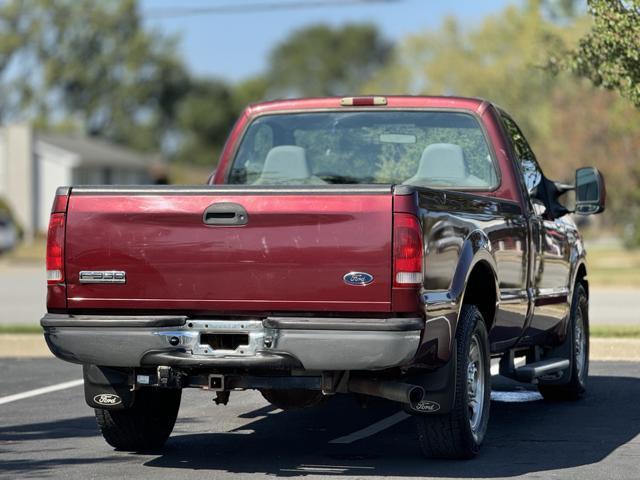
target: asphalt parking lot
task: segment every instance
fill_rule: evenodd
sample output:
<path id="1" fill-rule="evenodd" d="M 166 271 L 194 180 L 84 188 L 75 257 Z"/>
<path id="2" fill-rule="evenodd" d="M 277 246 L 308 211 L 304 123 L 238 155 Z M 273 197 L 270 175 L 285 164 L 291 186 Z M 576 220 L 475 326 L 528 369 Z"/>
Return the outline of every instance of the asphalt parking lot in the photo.
<path id="1" fill-rule="evenodd" d="M 593 362 L 591 366 L 590 391 L 586 398 L 575 404 L 549 403 L 540 400 L 514 403 L 492 402 L 490 430 L 481 455 L 473 461 L 434 461 L 420 458 L 411 419 L 403 419 L 392 405 L 376 401 L 366 409 L 359 408 L 350 396 L 335 397 L 319 408 L 284 413 L 268 405 L 257 392 L 233 392 L 229 406 L 215 406 L 207 392 L 191 390 L 185 392 L 176 428 L 164 451 L 151 454 L 117 453 L 103 441 L 96 427 L 92 412 L 84 403 L 81 385 L 3 403 L 7 396 L 81 378 L 80 367 L 49 359 L 31 360 L 1 359 L 0 364 L 0 478 L 150 478 L 163 479 L 186 478 L 228 478 L 231 474 L 255 479 L 270 476 L 354 479 L 390 477 L 401 478 L 542 478 L 585 479 L 638 478 L 640 456 L 640 364 L 629 362 Z M 497 388 L 511 390 L 519 388 L 493 377 Z"/>

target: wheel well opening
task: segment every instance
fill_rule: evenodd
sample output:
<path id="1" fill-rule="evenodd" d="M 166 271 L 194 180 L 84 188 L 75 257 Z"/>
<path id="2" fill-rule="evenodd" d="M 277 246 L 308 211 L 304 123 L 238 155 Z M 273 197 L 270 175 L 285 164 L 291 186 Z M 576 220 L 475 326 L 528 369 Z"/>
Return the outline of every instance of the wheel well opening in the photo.
<path id="1" fill-rule="evenodd" d="M 478 262 L 474 267 L 467 281 L 467 285 L 464 296 L 463 303 L 475 305 L 479 309 L 482 314 L 488 330 L 490 329 L 494 321 L 496 310 L 496 293 L 495 278 L 491 268 L 484 262 Z"/>
<path id="2" fill-rule="evenodd" d="M 587 279 L 587 273 L 586 268 L 584 264 L 581 264 L 578 269 L 578 271 L 576 277 L 576 283 L 580 283 L 584 286 L 586 295 L 588 299 L 589 297 L 589 287 Z"/>

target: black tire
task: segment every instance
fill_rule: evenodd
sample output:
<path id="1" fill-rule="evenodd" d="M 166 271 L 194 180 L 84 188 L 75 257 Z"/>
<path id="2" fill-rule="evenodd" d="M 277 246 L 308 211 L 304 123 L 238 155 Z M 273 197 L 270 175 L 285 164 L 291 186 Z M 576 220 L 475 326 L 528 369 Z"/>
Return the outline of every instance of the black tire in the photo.
<path id="1" fill-rule="evenodd" d="M 166 389 L 144 388 L 136 392 L 135 402 L 132 407 L 121 410 L 94 409 L 98 425 L 106 442 L 117 450 L 128 451 L 144 451 L 157 450 L 163 446 L 173 430 L 180 404 L 181 396 L 181 389 Z"/>
<path id="2" fill-rule="evenodd" d="M 489 415 L 491 385 L 490 354 L 487 330 L 482 315 L 475 305 L 463 305 L 455 339 L 457 350 L 455 393 L 455 402 L 451 412 L 444 414 L 423 414 L 415 416 L 417 427 L 419 444 L 425 456 L 432 458 L 445 458 L 468 459 L 477 455 L 487 430 Z M 481 403 L 474 408 L 469 404 L 473 394 L 469 386 L 469 374 L 473 378 L 476 386 L 473 390 Z M 471 351 L 472 347 L 480 352 L 477 361 L 470 362 L 470 357 L 477 358 Z M 478 391 L 479 381 L 483 382 L 482 392 Z M 474 376 L 471 364 L 475 365 L 475 374 Z"/>
<path id="3" fill-rule="evenodd" d="M 589 333 L 588 310 L 588 298 L 584 286 L 578 282 L 575 288 L 571 311 L 569 329 L 566 341 L 570 343 L 568 347 L 571 365 L 570 380 L 565 384 L 539 385 L 539 391 L 545 400 L 556 401 L 574 401 L 580 399 L 585 392 L 589 366 Z"/>
<path id="4" fill-rule="evenodd" d="M 293 410 L 313 407 L 322 404 L 326 398 L 321 391 L 300 389 L 262 389 L 260 391 L 263 397 L 270 403 L 276 407 L 283 410 Z"/>

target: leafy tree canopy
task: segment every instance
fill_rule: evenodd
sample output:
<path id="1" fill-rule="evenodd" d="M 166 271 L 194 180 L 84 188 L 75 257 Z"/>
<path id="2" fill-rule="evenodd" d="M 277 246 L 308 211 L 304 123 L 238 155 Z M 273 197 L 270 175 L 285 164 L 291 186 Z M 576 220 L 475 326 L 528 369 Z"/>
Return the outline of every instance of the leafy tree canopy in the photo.
<path id="1" fill-rule="evenodd" d="M 458 95 L 484 97 L 498 103 L 517 118 L 528 137 L 535 140 L 544 136 L 549 128 L 547 99 L 552 87 L 560 81 L 552 77 L 543 67 L 546 63 L 549 51 L 577 37 L 575 29 L 569 30 L 546 20 L 542 13 L 540 2 L 531 1 L 522 7 L 510 6 L 500 13 L 487 18 L 471 28 L 460 24 L 455 18 L 447 18 L 438 29 L 425 31 L 407 36 L 399 47 L 392 62 L 377 75 L 368 89 L 393 93 L 414 93 L 438 95 Z"/>
<path id="2" fill-rule="evenodd" d="M 29 0 L 25 1 L 10 1 L 0 6 L 0 78 L 6 99 L 5 108 L 0 113 L 5 120 L 18 117 L 37 117 L 41 124 L 55 123 L 68 118 L 75 119 L 85 132 L 142 149 L 157 148 L 176 114 L 177 105 L 188 85 L 188 77 L 175 51 L 175 40 L 143 28 L 135 0 L 96 2 L 92 0 Z"/>
<path id="3" fill-rule="evenodd" d="M 181 162 L 213 167 L 216 161 L 216 155 L 223 144 L 230 128 L 237 116 L 237 110 L 232 90 L 227 84 L 220 80 L 200 79 L 192 82 L 188 93 L 179 105 L 177 122 L 180 127 L 180 143 L 176 157 Z"/>
<path id="4" fill-rule="evenodd" d="M 312 96 L 341 95 L 358 93 L 362 85 L 379 69 L 386 63 L 392 53 L 392 44 L 385 40 L 374 25 L 362 24 L 348 24 L 338 28 L 322 25 L 307 27 L 294 32 L 281 43 L 275 47 L 270 56 L 269 70 L 267 76 L 270 88 L 275 94 L 293 96 Z"/>
<path id="5" fill-rule="evenodd" d="M 547 3 L 530 0 L 520 7 L 511 6 L 473 26 L 462 25 L 453 19 L 446 19 L 439 28 L 410 35 L 401 43 L 391 62 L 379 72 L 365 89 L 396 94 L 466 95 L 484 97 L 496 103 L 513 115 L 531 144 L 545 173 L 551 178 L 571 182 L 576 167 L 594 165 L 603 171 L 609 185 L 615 185 L 616 195 L 610 195 L 607 213 L 602 217 L 604 221 L 621 224 L 637 218 L 640 232 L 640 208 L 637 203 L 640 185 L 640 112 L 618 95 L 593 87 L 590 82 L 567 73 L 552 75 L 546 67 L 549 55 L 577 42 L 591 28 L 591 20 L 586 15 L 558 22 L 547 13 Z"/>
<path id="6" fill-rule="evenodd" d="M 578 46 L 565 57 L 559 59 L 551 57 L 552 64 L 560 68 L 566 68 L 581 76 L 589 79 L 597 86 L 617 91 L 630 100 L 636 107 L 640 108 L 640 0 L 588 0 L 589 11 L 593 18 L 593 27 L 579 42 Z"/>

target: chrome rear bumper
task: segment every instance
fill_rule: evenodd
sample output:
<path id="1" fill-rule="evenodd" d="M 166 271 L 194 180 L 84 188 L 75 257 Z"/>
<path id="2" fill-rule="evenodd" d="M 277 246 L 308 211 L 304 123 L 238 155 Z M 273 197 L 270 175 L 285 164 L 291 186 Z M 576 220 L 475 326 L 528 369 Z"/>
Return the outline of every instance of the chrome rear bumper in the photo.
<path id="1" fill-rule="evenodd" d="M 163 365 L 202 368 L 292 369 L 297 368 L 309 371 L 344 370 L 378 370 L 408 364 L 417 352 L 424 321 L 418 318 L 358 319 L 345 318 L 271 317 L 264 320 L 194 320 L 183 317 L 92 317 L 47 314 L 41 321 L 48 346 L 57 357 L 75 363 L 117 367 L 134 367 Z M 237 335 L 243 340 L 232 348 L 220 348 L 204 340 L 203 335 Z"/>

